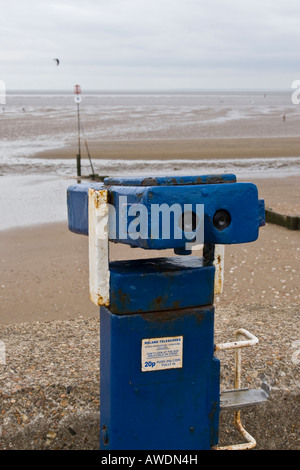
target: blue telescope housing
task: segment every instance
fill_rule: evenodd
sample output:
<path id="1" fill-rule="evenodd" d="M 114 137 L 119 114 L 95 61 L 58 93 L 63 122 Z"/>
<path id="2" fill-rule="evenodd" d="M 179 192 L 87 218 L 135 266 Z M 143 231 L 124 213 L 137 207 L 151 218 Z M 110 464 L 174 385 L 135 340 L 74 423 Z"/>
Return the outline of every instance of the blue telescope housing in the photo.
<path id="1" fill-rule="evenodd" d="M 125 178 L 106 178 L 103 183 L 90 183 L 74 185 L 68 188 L 68 212 L 69 228 L 72 232 L 88 235 L 88 188 L 99 189 L 108 189 L 109 203 L 114 212 L 116 223 L 110 227 L 109 240 L 147 249 L 183 249 L 186 243 L 192 240 L 191 233 L 197 230 L 198 207 L 203 206 L 204 227 L 202 244 L 237 244 L 255 241 L 258 237 L 259 227 L 264 225 L 264 201 L 258 198 L 257 187 L 251 183 L 237 183 L 235 175 L 211 175 L 187 177 Z M 145 211 L 143 236 L 134 239 L 131 235 L 131 225 L 133 218 L 130 214 L 130 207 L 136 216 L 141 205 Z M 194 224 L 188 234 L 182 225 L 181 215 L 188 205 Z M 167 215 L 171 229 L 168 237 L 163 237 L 163 215 Z M 158 216 L 154 222 L 153 214 L 154 208 Z"/>

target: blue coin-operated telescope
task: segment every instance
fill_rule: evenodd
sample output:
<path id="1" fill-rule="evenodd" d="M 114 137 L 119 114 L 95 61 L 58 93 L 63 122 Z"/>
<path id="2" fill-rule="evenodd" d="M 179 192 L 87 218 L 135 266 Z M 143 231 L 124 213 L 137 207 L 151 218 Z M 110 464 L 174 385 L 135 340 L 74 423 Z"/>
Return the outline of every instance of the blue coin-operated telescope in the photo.
<path id="1" fill-rule="evenodd" d="M 69 229 L 75 233 L 89 235 L 90 297 L 95 304 L 100 306 L 100 398 L 101 449 L 114 450 L 191 450 L 224 449 L 218 446 L 219 412 L 225 408 L 233 410 L 235 425 L 246 442 L 225 448 L 249 449 L 256 445 L 254 438 L 242 427 L 240 416 L 240 409 L 267 400 L 269 388 L 264 384 L 261 390 L 241 389 L 241 348 L 257 344 L 257 338 L 244 329 L 238 330 L 236 340 L 231 343 L 214 344 L 214 294 L 222 292 L 224 245 L 254 242 L 258 237 L 259 227 L 264 225 L 264 201 L 259 199 L 256 186 L 251 183 L 237 183 L 234 174 L 201 176 L 130 178 L 106 178 L 103 183 L 90 183 L 74 185 L 68 188 L 68 213 Z M 109 242 L 121 243 L 147 250 L 173 249 L 176 256 L 110 262 L 109 257 Z M 213 353 L 221 350 L 236 349 L 235 388 L 220 394 L 220 363 Z M 190 256 L 193 248 L 203 246 L 203 257 Z"/>

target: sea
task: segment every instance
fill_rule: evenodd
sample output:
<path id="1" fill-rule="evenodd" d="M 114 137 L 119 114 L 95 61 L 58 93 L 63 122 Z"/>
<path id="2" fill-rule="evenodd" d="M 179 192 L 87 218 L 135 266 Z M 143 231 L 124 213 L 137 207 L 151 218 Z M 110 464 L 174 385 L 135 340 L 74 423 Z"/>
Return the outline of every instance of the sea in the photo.
<path id="1" fill-rule="evenodd" d="M 89 144 L 111 141 L 137 141 L 250 138 L 255 137 L 298 137 L 300 133 L 300 106 L 292 103 L 292 91 L 219 91 L 183 90 L 163 91 L 124 91 L 88 92 L 82 93 L 79 109 L 72 92 L 8 92 L 6 102 L 0 106 L 0 230 L 50 222 L 66 220 L 66 188 L 76 181 L 75 175 L 76 171 L 75 158 L 78 140 L 78 108 L 80 112 L 81 134 Z M 217 173 L 234 173 L 239 178 L 271 178 L 300 175 L 300 147 L 298 157 L 290 156 L 274 158 L 258 158 L 254 155 L 250 159 L 180 160 L 93 160 L 94 172 L 110 176 L 145 175 L 200 174 Z M 59 151 L 64 148 L 74 149 L 74 160 L 59 158 Z M 48 150 L 57 151 L 57 159 L 39 158 L 39 154 Z M 82 173 L 90 174 L 89 160 L 82 160 Z"/>

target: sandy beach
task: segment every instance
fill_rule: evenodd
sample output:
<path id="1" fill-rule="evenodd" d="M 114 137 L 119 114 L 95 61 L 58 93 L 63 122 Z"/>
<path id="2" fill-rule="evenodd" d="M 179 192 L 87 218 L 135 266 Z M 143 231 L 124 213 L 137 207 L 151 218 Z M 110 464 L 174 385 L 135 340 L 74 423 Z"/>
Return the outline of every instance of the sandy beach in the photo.
<path id="1" fill-rule="evenodd" d="M 184 139 L 121 141 L 110 141 L 104 140 L 100 142 L 92 142 L 88 145 L 91 156 L 96 159 L 142 159 L 149 160 L 153 159 L 162 160 L 191 159 L 197 160 L 206 159 L 226 159 L 249 158 L 288 157 L 299 156 L 300 150 L 300 137 L 274 137 L 270 138 L 264 137 L 262 138 L 234 138 L 212 139 L 196 139 L 188 140 Z M 76 151 L 76 142 L 74 142 L 74 146 L 63 148 L 59 150 L 52 150 L 36 153 L 35 158 L 45 158 L 74 159 Z M 83 145 L 82 154 L 87 158 L 86 150 Z"/>
<path id="2" fill-rule="evenodd" d="M 88 238 L 68 232 L 67 221 L 0 231 L 0 253 L 1 271 L 0 340 L 5 341 L 7 353 L 7 363 L 1 370 L 0 402 L 1 422 L 0 448 L 5 449 L 98 449 L 99 426 L 99 310 L 90 302 L 88 280 Z M 300 233 L 267 223 L 260 231 L 259 239 L 254 243 L 226 247 L 224 293 L 215 298 L 215 325 L 216 341 L 227 341 L 233 339 L 235 328 L 244 327 L 259 337 L 260 345 L 256 352 L 249 352 L 243 362 L 245 386 L 258 387 L 263 379 L 273 387 L 272 398 L 262 408 L 245 413 L 245 423 L 258 440 L 258 449 L 300 449 L 299 412 L 299 365 L 291 360 L 296 355 L 300 337 L 299 324 L 299 287 Z M 150 158 L 168 158 L 169 154 L 181 156 L 183 149 L 198 158 L 199 149 L 203 150 L 202 156 L 224 155 L 222 148 L 227 155 L 252 156 L 254 148 L 263 155 L 274 155 L 278 151 L 275 141 L 252 140 L 247 148 L 246 142 L 229 141 L 200 143 L 167 143 L 149 142 L 143 147 L 135 143 L 107 145 L 105 158 L 112 155 Z M 283 213 L 299 215 L 299 176 L 284 178 L 256 178 L 260 198 L 265 198 L 266 206 Z M 110 254 L 111 260 L 158 256 L 174 256 L 172 252 L 150 252 L 112 243 Z M 222 388 L 230 388 L 232 384 L 232 358 L 222 357 Z M 231 421 L 222 416 L 220 442 L 226 443 L 231 434 Z M 72 157 L 71 150 L 43 153 L 45 158 Z M 286 139 L 286 155 L 296 154 L 297 139 Z M 98 158 L 102 158 L 103 144 L 99 150 Z"/>
<path id="3" fill-rule="evenodd" d="M 97 308 L 89 301 L 88 282 L 88 238 L 68 232 L 67 222 L 63 222 L 10 230 L 0 231 L 1 291 L 2 296 L 1 307 L 1 324 L 34 321 L 46 321 L 93 316 L 97 315 Z M 225 282 L 224 295 L 220 298 L 220 302 L 238 301 L 247 303 L 256 302 L 273 302 L 276 298 L 299 302 L 299 278 L 300 236 L 298 231 L 292 231 L 273 225 L 268 224 L 260 229 L 260 237 L 256 242 L 244 245 L 228 246 L 225 251 Z M 255 180 L 259 190 L 259 196 L 265 199 L 266 205 L 280 211 L 286 209 L 299 214 L 299 194 L 298 178 L 291 178 L 271 180 Z M 133 249 L 123 244 L 111 244 L 111 259 L 125 259 L 156 256 L 163 256 L 161 252 Z M 173 256 L 173 252 L 162 252 L 166 254 Z"/>
<path id="4" fill-rule="evenodd" d="M 88 287 L 88 241 L 86 237 L 75 235 L 68 231 L 66 222 L 54 223 L 0 231 L 1 291 L 1 324 L 27 321 L 75 318 L 80 315 L 84 317 L 97 314 L 97 309 L 89 302 Z M 255 156 L 268 157 L 299 155 L 300 138 L 289 138 L 184 140 L 109 142 L 102 142 L 92 146 L 93 159 L 109 158 L 128 159 L 142 158 L 148 161 L 172 158 L 208 159 L 235 157 L 244 159 L 246 164 L 248 158 Z M 225 267 L 226 271 L 224 300 L 227 296 L 234 300 L 231 270 L 231 257 L 235 257 L 236 280 L 240 298 L 249 299 L 249 291 L 243 287 L 250 282 L 249 272 L 256 272 L 251 281 L 251 300 L 258 299 L 263 290 L 264 301 L 274 301 L 273 293 L 268 286 L 262 287 L 267 278 L 277 286 L 279 282 L 277 273 L 285 265 L 291 265 L 297 272 L 289 284 L 289 289 L 297 294 L 299 283 L 297 264 L 299 232 L 288 231 L 273 225 L 268 225 L 260 230 L 259 240 L 251 244 L 227 247 Z M 258 186 L 259 197 L 265 199 L 265 206 L 283 214 L 300 215 L 299 182 L 298 175 L 282 178 L 257 178 L 253 181 Z M 142 250 L 133 250 L 126 246 L 111 244 L 111 259 L 123 259 L 137 257 L 162 255 Z M 49 159 L 62 158 L 69 159 L 74 158 L 74 147 L 38 153 L 34 157 Z M 269 263 L 277 269 L 276 273 L 269 271 Z M 260 260 L 254 265 L 256 257 Z M 280 289 L 280 295 L 286 293 Z M 244 263 L 240 261 L 245 256 Z M 154 167 L 151 174 L 155 174 Z"/>

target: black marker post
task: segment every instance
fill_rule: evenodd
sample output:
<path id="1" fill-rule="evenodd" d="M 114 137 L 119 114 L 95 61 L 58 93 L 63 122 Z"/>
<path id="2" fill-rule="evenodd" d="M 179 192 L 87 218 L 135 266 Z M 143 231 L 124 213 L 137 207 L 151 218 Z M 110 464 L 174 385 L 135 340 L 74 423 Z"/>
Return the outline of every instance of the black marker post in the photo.
<path id="1" fill-rule="evenodd" d="M 77 109 L 78 127 L 78 145 L 77 164 L 77 177 L 80 178 L 81 176 L 81 154 L 80 135 L 80 110 L 79 105 L 81 101 L 81 90 L 80 85 L 75 85 L 75 90 L 74 92 L 76 96 L 75 96 L 74 100 L 77 105 Z M 80 181 L 81 180 L 77 181 L 80 182 Z"/>

